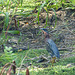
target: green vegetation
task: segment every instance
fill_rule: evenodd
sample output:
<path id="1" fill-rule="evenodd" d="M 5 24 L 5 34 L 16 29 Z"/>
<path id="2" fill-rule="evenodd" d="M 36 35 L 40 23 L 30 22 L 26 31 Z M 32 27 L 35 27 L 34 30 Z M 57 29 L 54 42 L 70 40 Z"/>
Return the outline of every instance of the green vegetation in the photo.
<path id="1" fill-rule="evenodd" d="M 53 67 L 50 65 L 52 65 L 51 63 L 47 63 L 48 67 L 44 68 L 43 69 L 43 64 L 45 63 L 37 63 L 36 61 L 40 60 L 39 59 L 39 58 L 32 60 L 30 59 L 37 57 L 41 56 L 39 55 L 43 55 L 45 54 L 47 58 L 49 56 L 48 52 L 44 49 L 31 49 L 19 52 L 14 53 L 10 50 L 13 48 L 9 47 L 9 49 L 6 45 L 7 42 L 9 38 L 13 38 L 8 35 L 7 34 L 7 33 L 14 34 L 18 34 L 20 37 L 19 41 L 20 41 L 22 36 L 20 31 L 18 30 L 8 30 L 12 27 L 12 23 L 13 19 L 18 21 L 18 25 L 17 25 L 19 28 L 19 18 L 15 18 L 16 15 L 21 16 L 24 18 L 32 17 L 36 17 L 36 20 L 32 22 L 37 23 L 38 21 L 38 28 L 41 23 L 40 22 L 40 14 L 43 10 L 45 11 L 47 15 L 46 18 L 46 22 L 44 28 L 48 27 L 46 26 L 51 26 L 47 23 L 49 22 L 48 15 L 49 17 L 49 11 L 52 10 L 54 12 L 55 16 L 55 24 L 54 29 L 56 26 L 57 22 L 56 11 L 58 11 L 60 9 L 64 10 L 67 9 L 75 9 L 75 0 L 0 0 L 0 27 L 2 30 L 1 34 L 0 35 L 0 47 L 3 46 L 4 46 L 4 51 L 2 54 L 0 51 L 0 65 L 1 67 L 5 65 L 6 63 L 11 62 L 14 60 L 15 60 L 17 68 L 18 67 L 20 66 L 23 59 L 24 59 L 23 64 L 30 64 L 31 62 L 32 66 L 29 68 L 30 74 L 31 75 L 74 75 L 75 73 L 75 66 L 73 65 L 72 65 L 68 67 L 67 68 L 67 64 L 75 64 L 75 56 L 71 56 L 71 55 L 68 57 L 64 56 L 62 59 L 61 57 L 59 61 L 55 63 Z M 20 71 L 20 73 L 24 75 L 25 74 L 25 70 L 22 71 L 24 72 Z M 67 53 L 65 50 L 65 52 L 61 52 L 60 50 L 60 54 Z M 42 68 L 33 68 L 34 66 L 38 67 L 39 66 Z M 16 29 L 16 21 L 14 24 L 14 25 Z M 32 25 L 30 22 L 30 26 L 32 27 Z M 55 33 L 56 36 L 55 37 L 59 35 Z M 70 53 L 74 55 L 75 53 L 71 52 L 73 53 Z M 38 11 L 36 12 L 36 14 L 34 10 Z M 59 40 L 60 39 L 56 40 L 59 41 Z M 75 47 L 75 45 L 72 46 Z M 17 71 L 18 73 L 18 70 Z"/>
<path id="2" fill-rule="evenodd" d="M 42 75 L 42 74 L 45 75 L 51 75 L 49 74 L 54 75 L 61 75 L 59 74 L 64 75 L 68 75 L 66 74 L 70 75 L 74 75 L 75 71 L 75 66 L 73 66 L 73 63 L 75 63 L 75 59 L 74 61 L 75 57 L 73 56 L 68 57 L 70 58 L 63 56 L 66 58 L 60 58 L 60 60 L 58 62 L 54 63 L 54 64 L 53 68 L 51 63 L 49 63 L 45 64 L 49 66 L 47 68 L 43 68 L 43 66 L 44 62 L 38 63 L 35 62 L 39 60 L 40 59 L 29 60 L 25 60 L 27 59 L 31 59 L 37 57 L 39 57 L 41 53 L 41 55 L 47 54 L 46 55 L 48 58 L 48 54 L 49 55 L 47 51 L 43 49 L 39 49 L 31 50 L 33 49 L 25 51 L 24 51 L 13 53 L 15 54 L 9 55 L 12 53 L 10 51 L 8 56 L 8 54 L 6 51 L 4 55 L 1 56 L 3 56 L 4 60 L 3 63 L 4 65 L 6 61 L 7 62 L 10 60 L 11 62 L 12 59 L 16 61 L 16 65 L 19 66 L 21 65 L 21 61 L 23 60 L 24 56 L 26 57 L 24 60 L 23 64 L 33 63 L 32 64 L 32 65 L 33 66 L 29 67 L 29 71 L 31 75 L 39 75 L 37 74 Z M 24 75 L 25 74 L 25 70 L 21 70 L 20 73 L 20 74 Z M 2 57 L 0 57 L 0 61 L 1 59 Z M 37 67 L 40 66 L 40 68 Z M 9 58 L 10 55 L 10 59 Z M 69 65 L 70 64 L 72 65 Z M 17 71 L 18 73 L 18 70 Z"/>
<path id="3" fill-rule="evenodd" d="M 36 69 L 38 70 L 35 69 L 31 70 L 33 71 L 29 73 L 32 75 L 39 75 L 37 74 L 42 75 L 42 74 L 45 75 L 51 75 L 49 74 L 54 75 L 72 75 L 70 74 L 74 75 L 75 69 L 75 67 L 66 68 L 66 66 L 63 66 L 59 65 L 61 66 L 50 67 L 46 69 Z"/>
<path id="4" fill-rule="evenodd" d="M 0 66 L 2 65 L 6 65 L 5 64 L 12 61 L 16 58 L 16 54 L 12 53 L 11 49 L 13 48 L 9 47 L 9 48 L 5 46 L 4 53 L 0 53 L 0 63 L 1 61 Z"/>
<path id="5" fill-rule="evenodd" d="M 22 63 L 26 64 L 24 63 L 30 63 L 31 61 L 32 65 L 29 69 L 30 74 L 33 75 L 39 75 L 37 74 L 42 75 L 42 74 L 45 75 L 51 75 L 49 74 L 54 75 L 61 75 L 59 74 L 64 75 L 68 75 L 66 74 L 71 75 L 71 74 L 74 75 L 75 70 L 75 66 L 71 65 L 68 64 L 72 63 L 70 64 L 75 63 L 75 59 L 74 61 L 75 57 L 73 56 L 68 57 L 70 58 L 63 56 L 66 58 L 61 58 L 58 62 L 54 63 L 54 66 L 52 67 L 51 63 L 45 64 L 49 66 L 47 68 L 43 68 L 43 64 L 45 63 L 37 63 L 35 62 L 39 60 L 40 59 L 36 59 L 32 61 L 33 60 L 27 60 L 29 61 L 26 60 Z M 21 55 L 17 57 L 19 57 L 19 58 L 24 56 L 25 55 L 26 55 L 25 53 L 29 52 L 27 55 L 27 57 L 24 59 L 30 59 L 36 57 L 36 56 L 39 57 L 41 53 L 43 55 L 44 54 L 48 55 L 48 52 L 46 50 L 40 49 L 36 49 L 38 50 L 34 50 L 26 51 L 18 53 L 18 55 Z M 22 73 L 22 71 L 19 73 L 24 74 L 25 74 L 25 70 L 24 69 Z M 40 68 L 38 68 L 38 65 L 42 67 Z M 61 53 L 61 52 L 60 51 L 60 53 Z M 21 58 L 21 60 L 22 60 L 22 59 Z M 37 67 L 34 67 L 35 66 Z"/>

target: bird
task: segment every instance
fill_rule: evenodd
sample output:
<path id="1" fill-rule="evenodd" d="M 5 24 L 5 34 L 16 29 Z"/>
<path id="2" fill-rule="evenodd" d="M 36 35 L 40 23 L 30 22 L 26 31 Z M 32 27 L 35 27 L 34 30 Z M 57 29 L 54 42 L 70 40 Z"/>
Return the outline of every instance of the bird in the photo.
<path id="1" fill-rule="evenodd" d="M 50 39 L 49 33 L 47 28 L 41 28 L 41 29 L 44 34 L 44 40 L 46 44 L 46 49 L 50 55 L 52 59 L 51 62 L 53 67 L 53 63 L 55 63 L 56 58 L 60 58 L 60 54 L 58 49 L 56 45 L 52 39 Z"/>

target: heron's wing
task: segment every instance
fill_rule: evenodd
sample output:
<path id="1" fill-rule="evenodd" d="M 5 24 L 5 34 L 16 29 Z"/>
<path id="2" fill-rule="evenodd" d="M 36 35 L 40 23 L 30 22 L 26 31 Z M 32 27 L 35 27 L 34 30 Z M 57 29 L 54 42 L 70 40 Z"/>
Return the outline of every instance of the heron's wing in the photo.
<path id="1" fill-rule="evenodd" d="M 56 45 L 53 40 L 49 39 L 48 38 L 47 42 L 51 50 L 55 56 L 59 58 L 60 56 L 58 49 Z"/>
<path id="2" fill-rule="evenodd" d="M 51 46 L 48 41 L 47 43 L 46 41 L 46 49 L 50 54 L 52 58 L 54 55 L 54 53 L 52 49 L 51 50 Z"/>
<path id="3" fill-rule="evenodd" d="M 52 53 L 51 47 L 49 43 L 47 41 L 46 43 L 46 47 L 47 51 Z"/>

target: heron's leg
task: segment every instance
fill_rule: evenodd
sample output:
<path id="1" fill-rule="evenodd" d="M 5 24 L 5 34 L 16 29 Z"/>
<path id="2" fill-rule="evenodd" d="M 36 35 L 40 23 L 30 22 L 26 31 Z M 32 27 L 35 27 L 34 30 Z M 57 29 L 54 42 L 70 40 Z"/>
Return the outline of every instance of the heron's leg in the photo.
<path id="1" fill-rule="evenodd" d="M 51 64 L 52 62 L 52 67 L 55 62 L 56 58 L 57 57 L 52 57 Z"/>

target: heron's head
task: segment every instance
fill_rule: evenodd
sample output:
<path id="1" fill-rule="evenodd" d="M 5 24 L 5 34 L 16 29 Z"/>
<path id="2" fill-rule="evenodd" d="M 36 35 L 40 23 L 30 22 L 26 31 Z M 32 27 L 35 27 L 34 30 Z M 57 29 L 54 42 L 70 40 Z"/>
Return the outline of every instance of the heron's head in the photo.
<path id="1" fill-rule="evenodd" d="M 49 33 L 47 29 L 45 28 L 41 28 L 41 29 L 45 36 L 45 38 L 48 38 L 49 37 Z"/>

